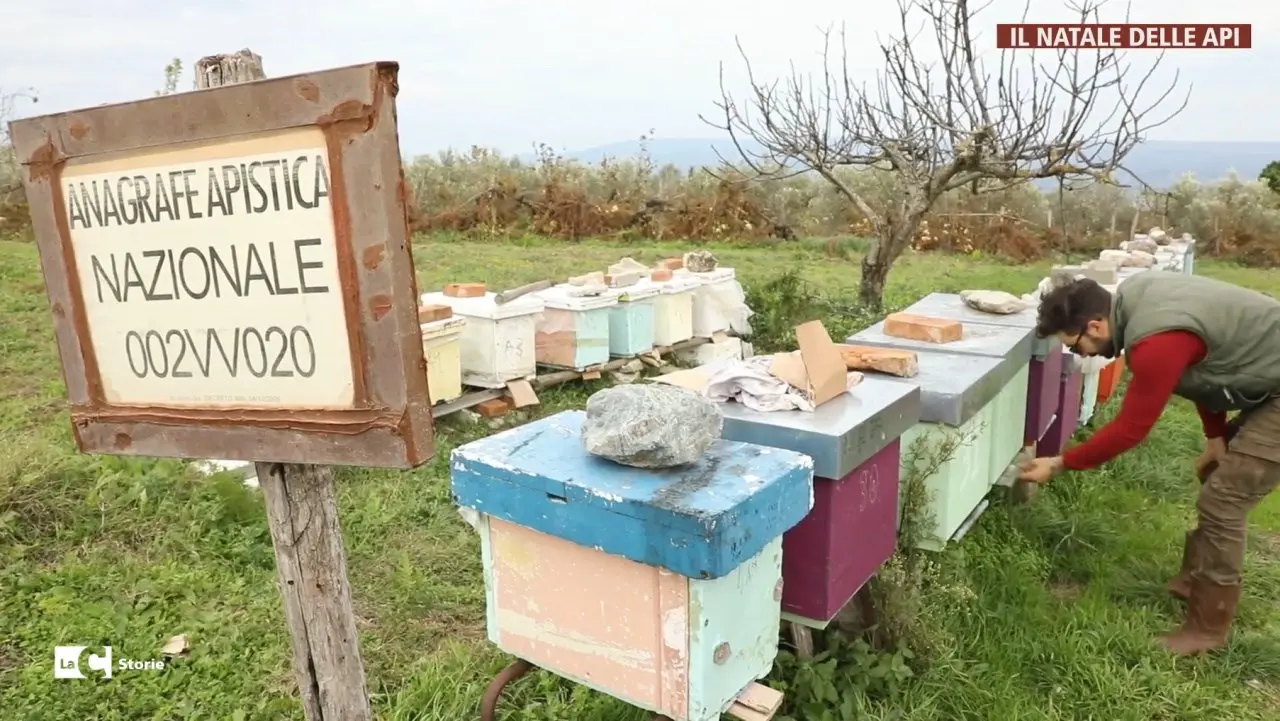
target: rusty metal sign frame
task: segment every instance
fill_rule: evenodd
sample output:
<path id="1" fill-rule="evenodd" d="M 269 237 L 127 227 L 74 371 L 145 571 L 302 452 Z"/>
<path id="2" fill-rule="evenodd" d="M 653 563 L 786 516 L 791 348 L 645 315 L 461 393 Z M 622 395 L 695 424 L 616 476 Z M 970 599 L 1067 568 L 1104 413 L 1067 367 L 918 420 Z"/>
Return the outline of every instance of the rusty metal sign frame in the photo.
<path id="1" fill-rule="evenodd" d="M 406 195 L 396 123 L 397 62 L 378 62 L 18 120 L 10 124 L 12 141 L 20 161 L 51 309 L 77 444 L 85 453 L 403 468 L 418 466 L 434 454 L 434 432 L 417 311 L 418 300 L 406 211 Z M 332 190 L 331 202 L 354 378 L 354 401 L 352 409 L 196 409 L 162 406 L 113 405 L 106 401 L 88 324 L 60 181 L 67 163 L 201 142 L 220 142 L 268 132 L 318 127 L 326 138 Z"/>

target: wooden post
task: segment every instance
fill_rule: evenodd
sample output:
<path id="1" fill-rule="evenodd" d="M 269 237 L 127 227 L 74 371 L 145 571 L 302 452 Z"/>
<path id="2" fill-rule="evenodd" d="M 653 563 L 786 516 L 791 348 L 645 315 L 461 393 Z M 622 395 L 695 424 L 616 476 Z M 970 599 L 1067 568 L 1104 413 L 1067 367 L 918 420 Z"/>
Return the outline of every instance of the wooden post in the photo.
<path id="1" fill-rule="evenodd" d="M 795 651 L 796 657 L 801 660 L 811 660 L 814 655 L 815 649 L 812 632 L 810 628 L 794 622 L 787 622 L 788 628 Z"/>
<path id="2" fill-rule="evenodd" d="M 246 48 L 236 53 L 210 56 L 200 59 L 195 66 L 195 82 L 197 90 L 264 79 L 266 77 L 260 56 Z"/>
<path id="3" fill-rule="evenodd" d="M 276 559 L 277 577 L 292 641 L 293 663 L 305 716 L 308 721 L 372 721 L 348 577 L 345 550 L 339 522 L 333 473 L 329 466 L 257 462 L 257 476 L 264 498 Z M 195 66 L 196 89 L 265 79 L 261 57 L 246 48 L 237 53 L 204 57 Z"/>

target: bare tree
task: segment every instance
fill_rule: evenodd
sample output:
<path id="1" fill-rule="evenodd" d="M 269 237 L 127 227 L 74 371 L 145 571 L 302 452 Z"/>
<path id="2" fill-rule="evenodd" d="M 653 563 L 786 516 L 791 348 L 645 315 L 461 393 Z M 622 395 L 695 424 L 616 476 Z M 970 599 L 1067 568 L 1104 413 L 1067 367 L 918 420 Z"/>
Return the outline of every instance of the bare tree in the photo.
<path id="1" fill-rule="evenodd" d="M 968 187 L 973 193 L 998 191 L 1037 179 L 1050 178 L 1117 184 L 1116 173 L 1146 132 L 1168 121 L 1186 107 L 1187 98 L 1169 114 L 1151 117 L 1177 90 L 1178 76 L 1161 93 L 1147 90 L 1163 54 L 1144 73 L 1132 73 L 1124 54 L 1112 49 L 1051 51 L 1012 50 L 999 52 L 999 68 L 993 77 L 980 56 L 970 23 L 986 6 L 971 9 L 968 0 L 899 0 L 901 35 L 879 44 L 886 65 L 871 88 L 849 74 L 847 40 L 841 31 L 837 58 L 830 29 L 823 34 L 823 73 L 819 79 L 793 70 L 789 78 L 760 82 L 740 44 L 750 83 L 749 97 L 740 102 L 726 89 L 722 66 L 720 118 L 705 121 L 732 136 L 739 159 L 722 162 L 737 176 L 751 179 L 778 178 L 805 172 L 817 173 L 850 201 L 875 229 L 876 239 L 862 261 L 860 295 L 862 302 L 880 307 L 889 269 L 914 238 L 921 221 L 945 192 Z M 847 168 L 890 170 L 896 184 L 892 202 L 874 203 L 848 182 Z M 1101 0 L 1083 0 L 1067 5 L 1082 23 L 1098 23 Z M 920 32 L 908 29 L 918 15 L 923 22 Z"/>

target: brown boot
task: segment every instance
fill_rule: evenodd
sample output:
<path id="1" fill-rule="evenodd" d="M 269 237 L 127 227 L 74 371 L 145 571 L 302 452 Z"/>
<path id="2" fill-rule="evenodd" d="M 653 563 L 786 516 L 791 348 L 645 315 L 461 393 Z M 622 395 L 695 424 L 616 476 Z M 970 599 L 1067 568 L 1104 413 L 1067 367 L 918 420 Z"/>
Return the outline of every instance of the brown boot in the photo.
<path id="1" fill-rule="evenodd" d="M 1168 592 L 1174 597 L 1183 601 L 1187 600 L 1191 591 L 1191 574 L 1199 560 L 1198 535 L 1196 529 L 1186 533 L 1183 557 L 1178 575 L 1167 583 Z"/>
<path id="2" fill-rule="evenodd" d="M 1241 585 L 1225 586 L 1214 584 L 1206 580 L 1192 577 L 1186 620 L 1177 631 L 1160 636 L 1160 640 L 1174 654 L 1188 656 L 1224 647 L 1234 618 L 1241 591 Z"/>

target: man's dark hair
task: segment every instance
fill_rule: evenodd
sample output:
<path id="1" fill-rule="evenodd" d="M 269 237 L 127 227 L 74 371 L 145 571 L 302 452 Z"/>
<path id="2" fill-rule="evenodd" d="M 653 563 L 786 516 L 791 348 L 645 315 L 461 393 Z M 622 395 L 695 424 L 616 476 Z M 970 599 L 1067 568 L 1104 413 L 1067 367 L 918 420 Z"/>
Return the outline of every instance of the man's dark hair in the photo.
<path id="1" fill-rule="evenodd" d="M 1109 317 L 1113 294 L 1095 281 L 1087 278 L 1078 278 L 1053 288 L 1041 297 L 1038 314 L 1036 333 L 1041 339 L 1058 333 L 1081 334 L 1090 321 Z"/>

